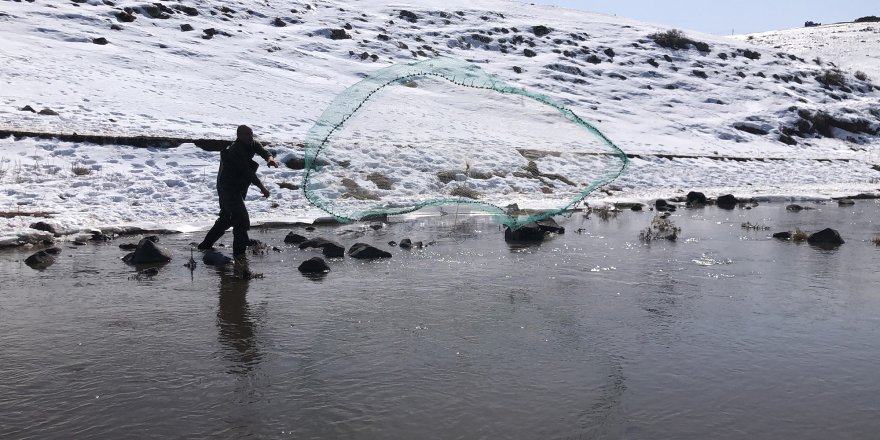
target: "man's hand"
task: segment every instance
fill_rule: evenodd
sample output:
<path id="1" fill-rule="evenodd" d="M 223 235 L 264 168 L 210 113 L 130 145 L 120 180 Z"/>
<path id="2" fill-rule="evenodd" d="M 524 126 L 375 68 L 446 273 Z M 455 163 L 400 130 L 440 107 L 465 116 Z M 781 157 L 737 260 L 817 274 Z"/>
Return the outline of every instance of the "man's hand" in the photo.
<path id="1" fill-rule="evenodd" d="M 268 198 L 270 197 L 270 193 L 268 189 L 264 188 L 261 188 L 261 191 L 264 198 Z"/>
<path id="2" fill-rule="evenodd" d="M 272 167 L 278 168 L 279 166 L 279 162 L 273 157 L 271 157 L 267 162 L 267 166 Z"/>

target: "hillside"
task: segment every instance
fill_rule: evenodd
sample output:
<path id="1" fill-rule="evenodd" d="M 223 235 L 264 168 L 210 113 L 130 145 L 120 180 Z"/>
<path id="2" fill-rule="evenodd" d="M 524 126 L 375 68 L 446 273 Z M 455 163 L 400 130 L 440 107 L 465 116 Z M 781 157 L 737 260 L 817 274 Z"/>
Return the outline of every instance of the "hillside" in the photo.
<path id="1" fill-rule="evenodd" d="M 879 88 L 850 69 L 838 70 L 827 60 L 780 48 L 760 48 L 748 42 L 687 32 L 692 43 L 681 49 L 662 47 L 648 36 L 668 29 L 616 17 L 505 1 L 383 4 L 379 2 L 171 1 L 158 2 L 78 0 L 72 2 L 0 0 L 0 118 L 0 129 L 62 133 L 229 138 L 236 125 L 247 122 L 284 160 L 302 155 L 298 143 L 336 95 L 371 73 L 391 65 L 444 56 L 468 61 L 507 83 L 551 97 L 596 126 L 633 159 L 626 174 L 596 196 L 616 200 L 679 195 L 694 188 L 713 195 L 731 191 L 748 196 L 836 196 L 876 190 L 880 119 Z M 0 139 L 0 210 L 39 210 L 65 214 L 59 221 L 72 228 L 138 222 L 143 215 L 161 224 L 205 225 L 216 210 L 212 185 L 217 158 L 188 144 L 175 150 L 139 149 L 48 141 Z M 428 193 L 448 194 L 449 184 L 410 176 L 378 157 L 396 156 L 395 145 L 408 144 L 424 154 L 412 156 L 410 162 L 428 168 L 433 139 L 449 131 L 439 122 L 419 137 L 411 127 L 384 118 L 372 128 L 383 143 L 345 160 L 363 168 L 347 171 L 359 185 L 378 192 L 384 204 Z M 400 100 L 376 101 L 367 111 L 372 115 L 428 112 L 441 119 L 461 111 L 492 112 L 505 116 L 508 127 L 517 126 L 515 102 L 476 102 L 467 98 L 446 99 L 434 89 L 416 93 L 412 106 L 400 106 Z M 559 131 L 554 125 L 536 126 L 514 136 L 505 129 L 484 132 L 462 147 L 476 152 L 486 144 L 500 145 L 482 160 L 486 162 L 511 162 L 511 170 L 547 156 L 522 154 Z M 554 204 L 567 193 L 506 171 L 475 185 L 494 202 Z M 291 219 L 317 215 L 296 192 L 278 189 L 272 200 L 253 203 L 253 220 Z M 364 175 L 368 170 L 392 178 L 406 193 L 382 192 Z M 265 170 L 266 181 L 300 183 L 300 170 Z M 20 231 L 32 218 L 5 219 L 7 230 Z M 565 177 L 575 183 L 590 181 L 569 165 Z M 72 178 L 68 170 L 81 164 L 96 172 Z M 46 107 L 58 115 L 37 114 Z"/>

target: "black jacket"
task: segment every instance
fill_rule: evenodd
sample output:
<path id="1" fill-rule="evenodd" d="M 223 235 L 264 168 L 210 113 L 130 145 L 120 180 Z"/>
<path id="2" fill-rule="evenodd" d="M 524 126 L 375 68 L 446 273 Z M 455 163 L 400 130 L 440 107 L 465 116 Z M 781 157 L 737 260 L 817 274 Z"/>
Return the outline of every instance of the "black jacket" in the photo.
<path id="1" fill-rule="evenodd" d="M 253 159 L 254 155 L 258 155 L 267 161 L 271 156 L 267 150 L 255 141 L 248 145 L 237 140 L 221 152 L 221 159 L 217 179 L 217 191 L 229 191 L 245 193 L 250 185 L 258 181 L 256 173 L 259 165 Z"/>

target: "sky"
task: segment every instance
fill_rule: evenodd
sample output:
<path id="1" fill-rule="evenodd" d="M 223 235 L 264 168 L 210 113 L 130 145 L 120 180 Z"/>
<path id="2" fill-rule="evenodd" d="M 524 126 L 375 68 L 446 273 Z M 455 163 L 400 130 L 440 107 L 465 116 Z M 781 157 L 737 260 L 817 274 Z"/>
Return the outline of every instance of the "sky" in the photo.
<path id="1" fill-rule="evenodd" d="M 807 21 L 830 23 L 855 20 L 860 17 L 871 15 L 880 16 L 880 3 L 876 0 L 838 0 L 830 3 L 826 0 L 742 0 L 732 1 L 676 0 L 528 0 L 537 4 L 550 4 L 570 8 L 615 15 L 668 26 L 685 30 L 691 30 L 720 35 L 742 34 L 800 27 Z"/>

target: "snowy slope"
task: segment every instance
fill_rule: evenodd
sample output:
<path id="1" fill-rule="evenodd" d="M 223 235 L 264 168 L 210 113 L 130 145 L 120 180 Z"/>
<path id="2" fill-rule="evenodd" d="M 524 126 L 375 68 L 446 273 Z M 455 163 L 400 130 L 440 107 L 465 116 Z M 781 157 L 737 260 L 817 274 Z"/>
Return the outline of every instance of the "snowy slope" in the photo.
<path id="1" fill-rule="evenodd" d="M 880 79 L 880 23 L 873 22 L 861 23 L 851 22 L 783 30 L 736 36 L 731 37 L 761 47 L 780 50 L 813 60 L 817 58 L 852 71 L 862 71 L 875 80 Z"/>
<path id="2" fill-rule="evenodd" d="M 664 28 L 616 17 L 506 1 L 420 3 L 179 0 L 157 3 L 95 0 L 23 2 L 0 0 L 0 128 L 63 133 L 231 138 L 236 125 L 247 122 L 285 160 L 303 154 L 297 144 L 335 96 L 370 73 L 387 66 L 445 56 L 468 60 L 504 82 L 552 97 L 592 123 L 634 157 L 627 173 L 599 198 L 636 199 L 678 195 L 691 189 L 763 196 L 833 196 L 876 190 L 879 173 L 870 167 L 880 161 L 877 132 L 880 124 L 879 90 L 845 70 L 843 85 L 828 85 L 816 80 L 834 67 L 802 54 L 696 33 L 687 36 L 710 46 L 711 51 L 665 49 L 646 37 Z M 49 211 L 55 222 L 72 229 L 136 223 L 205 227 L 217 209 L 213 185 L 217 157 L 189 144 L 170 150 L 9 139 L 0 140 L 0 211 Z M 400 144 L 414 145 L 419 153 L 409 159 L 413 166 L 431 167 L 431 133 L 446 134 L 442 123 L 427 133 L 374 118 L 375 146 L 356 150 L 374 170 L 397 180 L 408 196 L 428 193 L 447 194 L 450 186 L 409 175 L 380 157 L 393 155 Z M 300 170 L 260 170 L 274 192 L 272 199 L 250 203 L 253 221 L 297 219 L 318 215 L 296 191 L 278 188 L 278 182 L 300 184 Z M 518 151 L 546 142 L 549 134 L 561 131 L 549 123 L 546 128 L 489 131 L 465 147 L 478 151 L 488 143 L 504 146 L 479 159 L 488 168 L 499 162 L 524 167 L 530 161 Z M 372 102 L 370 112 L 375 115 L 405 112 L 445 115 L 491 111 L 501 115 L 518 114 L 514 107 L 475 101 L 470 97 L 418 100 L 419 87 L 405 107 L 398 99 Z M 546 207 L 565 199 L 509 172 L 503 182 L 487 181 L 485 188 L 527 188 L 529 194 L 489 194 L 496 203 L 512 201 Z M 0 235 L 14 236 L 26 230 L 33 217 L 0 218 Z M 572 167 L 559 170 L 576 183 L 593 178 Z M 50 108 L 59 115 L 49 116 L 19 110 L 28 105 L 35 109 Z M 75 177 L 71 169 L 86 166 L 93 172 Z M 553 164 L 539 158 L 538 166 L 552 171 Z M 376 190 L 363 176 L 355 176 L 361 185 Z M 383 202 L 394 203 L 395 193 L 383 195 Z M 778 160 L 715 160 L 722 157 Z"/>

